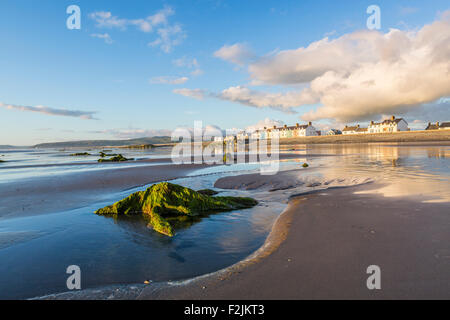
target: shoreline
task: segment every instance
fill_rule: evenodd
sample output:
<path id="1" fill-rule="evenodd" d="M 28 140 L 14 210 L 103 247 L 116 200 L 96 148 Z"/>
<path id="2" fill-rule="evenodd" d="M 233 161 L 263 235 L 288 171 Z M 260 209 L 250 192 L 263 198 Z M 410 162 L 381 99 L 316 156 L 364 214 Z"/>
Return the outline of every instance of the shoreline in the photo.
<path id="1" fill-rule="evenodd" d="M 145 287 L 137 299 L 179 299 L 210 300 L 225 299 L 240 300 L 253 299 L 257 300 L 272 299 L 450 299 L 450 236 L 448 232 L 450 218 L 444 214 L 448 204 L 423 203 L 407 198 L 392 199 L 372 194 L 354 194 L 358 191 L 377 189 L 377 183 L 359 186 L 340 188 L 302 195 L 293 199 L 286 210 L 280 215 L 264 245 L 248 258 L 228 268 L 212 274 L 185 281 L 175 282 L 168 287 L 154 289 L 149 286 Z M 382 290 L 369 291 L 366 286 L 367 276 L 366 267 L 378 263 L 382 271 Z M 367 207 L 367 203 L 382 208 L 396 208 L 396 213 L 386 212 L 378 216 L 373 214 L 377 207 Z M 317 207 L 328 207 L 320 213 Z"/>
<path id="2" fill-rule="evenodd" d="M 61 211 L 61 201 L 65 204 L 64 211 L 82 207 L 94 202 L 99 201 L 107 194 L 124 191 L 130 189 L 161 181 L 166 181 L 186 177 L 190 172 L 207 167 L 207 164 L 185 164 L 181 165 L 169 164 L 118 168 L 93 171 L 88 171 L 51 176 L 44 176 L 31 179 L 20 180 L 0 184 L 0 209 L 0 219 L 6 219 L 45 214 Z M 28 196 L 23 197 L 24 193 Z"/>
<path id="3" fill-rule="evenodd" d="M 150 300 L 246 300 L 349 299 L 450 299 L 450 235 L 447 231 L 450 224 L 450 218 L 443 213 L 448 204 L 419 202 L 410 198 L 386 198 L 380 195 L 355 192 L 375 190 L 381 186 L 377 182 L 355 186 L 341 187 L 310 192 L 291 198 L 287 208 L 277 217 L 267 238 L 262 246 L 246 258 L 226 268 L 190 279 L 161 283 L 117 285 L 88 289 L 82 291 L 52 294 L 35 299 L 125 299 Z M 382 271 L 382 290 L 369 291 L 366 287 L 367 276 L 366 267 L 378 263 Z M 372 215 L 374 207 L 367 208 L 367 204 L 387 208 L 396 207 L 399 211 L 394 214 L 386 213 L 380 217 Z M 436 218 L 435 223 L 430 225 L 429 216 Z M 327 206 L 327 210 L 319 211 L 317 206 Z M 430 240 L 429 229 L 435 231 Z M 404 230 L 409 228 L 416 232 L 410 233 Z M 392 220 L 405 223 L 391 224 Z M 325 215 L 320 220 L 316 215 Z M 361 210 L 350 211 L 356 208 Z"/>
<path id="4" fill-rule="evenodd" d="M 124 191 L 157 182 L 166 181 L 187 177 L 193 171 L 214 166 L 218 166 L 222 164 L 198 163 L 173 164 L 171 158 L 149 159 L 133 162 L 141 165 L 127 166 L 132 162 L 124 162 L 124 167 L 111 166 L 118 163 L 105 163 L 105 167 L 97 170 L 76 172 L 63 174 L 39 176 L 28 178 L 23 178 L 0 184 L 0 210 L 0 219 L 20 217 L 62 211 L 59 202 L 64 201 L 65 205 L 64 211 L 81 207 L 99 200 L 107 194 Z M 297 159 L 323 157 L 328 155 L 316 154 L 286 154 L 280 153 L 279 160 L 293 160 Z M 55 166 L 77 166 L 81 163 L 69 164 L 37 165 L 28 166 L 28 168 Z M 99 166 L 96 162 L 86 164 Z M 3 170 L 12 169 L 4 166 Z M 248 154 L 244 160 L 248 161 Z M 23 197 L 24 193 L 28 197 Z"/>

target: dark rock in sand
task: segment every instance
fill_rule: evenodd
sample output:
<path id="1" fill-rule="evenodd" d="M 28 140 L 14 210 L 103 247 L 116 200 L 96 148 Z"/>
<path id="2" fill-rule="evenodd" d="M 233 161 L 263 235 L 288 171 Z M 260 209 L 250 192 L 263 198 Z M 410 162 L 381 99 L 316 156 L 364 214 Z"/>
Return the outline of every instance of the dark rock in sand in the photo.
<path id="1" fill-rule="evenodd" d="M 255 199 L 240 197 L 213 197 L 205 195 L 191 189 L 165 182 L 151 186 L 144 191 L 134 193 L 122 200 L 110 206 L 97 210 L 95 213 L 99 215 L 115 217 L 124 216 L 131 216 L 142 215 L 148 223 L 148 226 L 161 233 L 170 236 L 174 236 L 174 229 L 170 221 L 174 219 L 186 220 L 186 218 L 192 218 L 205 216 L 213 212 L 223 212 L 238 209 L 251 208 L 258 203 Z"/>
<path id="2" fill-rule="evenodd" d="M 132 158 L 126 158 L 121 155 L 123 154 L 119 154 L 116 156 L 112 157 L 108 159 L 106 159 L 102 158 L 97 161 L 99 162 L 121 162 L 135 160 Z"/>
<path id="3" fill-rule="evenodd" d="M 78 153 L 70 154 L 70 156 L 90 156 L 91 154 L 87 152 L 83 152 L 85 153 Z"/>

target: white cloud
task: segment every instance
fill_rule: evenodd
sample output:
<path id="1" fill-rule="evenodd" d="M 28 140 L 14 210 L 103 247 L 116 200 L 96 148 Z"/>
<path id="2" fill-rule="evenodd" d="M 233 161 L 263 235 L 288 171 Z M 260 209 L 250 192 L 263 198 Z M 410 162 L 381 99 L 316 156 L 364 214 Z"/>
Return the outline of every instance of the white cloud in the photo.
<path id="1" fill-rule="evenodd" d="M 101 12 L 96 12 L 89 14 L 89 17 L 97 22 L 97 27 L 102 28 L 117 28 L 124 29 L 129 22 L 125 19 L 121 19 L 117 17 L 112 15 L 111 12 L 99 11 Z"/>
<path id="2" fill-rule="evenodd" d="M 238 86 L 234 87 L 230 87 L 222 91 L 217 97 L 221 99 L 240 103 L 249 106 L 261 108 L 268 107 L 289 113 L 293 113 L 292 107 L 296 105 L 300 100 L 303 103 L 312 103 L 316 100 L 310 96 L 308 92 L 299 92 L 277 93 L 271 93 L 253 90 L 242 86 Z"/>
<path id="3" fill-rule="evenodd" d="M 262 58 L 249 66 L 249 71 L 252 79 L 258 84 L 281 85 L 289 85 L 309 82 L 329 71 L 344 72 L 355 68 L 359 65 L 376 61 L 379 51 L 377 47 L 381 34 L 370 31 L 360 31 L 348 34 L 333 40 L 329 40 L 326 36 L 324 39 L 311 43 L 308 47 L 303 47 L 293 50 L 284 50 Z"/>
<path id="4" fill-rule="evenodd" d="M 204 73 L 203 70 L 199 69 L 197 69 L 193 70 L 190 74 L 192 74 L 190 75 L 196 77 L 202 75 Z"/>
<path id="5" fill-rule="evenodd" d="M 75 110 L 59 109 L 38 105 L 40 106 L 25 106 L 6 104 L 0 102 L 0 107 L 11 110 L 16 110 L 20 111 L 33 112 L 49 115 L 58 116 L 74 117 L 89 120 L 96 119 L 93 117 L 96 112 L 90 112 Z"/>
<path id="6" fill-rule="evenodd" d="M 281 51 L 262 58 L 250 65 L 248 70 L 253 84 L 260 84 L 291 87 L 291 91 L 277 93 L 260 91 L 241 86 L 230 87 L 218 94 L 207 94 L 214 97 L 256 107 L 270 107 L 290 112 L 293 107 L 300 107 L 304 105 L 319 104 L 318 108 L 303 115 L 302 120 L 309 121 L 327 119 L 343 123 L 347 122 L 369 120 L 383 114 L 406 114 L 441 98 L 450 96 L 450 18 L 450 11 L 446 11 L 438 20 L 415 31 L 404 31 L 393 29 L 386 33 L 374 31 L 359 31 L 344 35 L 333 40 L 326 38 L 315 42 L 304 48 Z M 305 87 L 301 89 L 293 89 L 292 85 Z"/>
<path id="7" fill-rule="evenodd" d="M 157 39 L 149 43 L 149 46 L 155 47 L 159 47 L 162 51 L 167 53 L 171 51 L 174 46 L 179 45 L 186 36 L 180 24 L 175 24 L 171 25 L 168 18 L 176 13 L 171 7 L 166 7 L 153 15 L 151 15 L 145 18 L 131 19 L 120 18 L 107 11 L 100 11 L 89 14 L 89 17 L 95 21 L 98 28 L 107 28 L 111 29 L 115 28 L 124 31 L 130 26 L 134 26 L 139 30 L 146 33 L 156 32 L 158 35 Z"/>
<path id="8" fill-rule="evenodd" d="M 182 28 L 179 24 L 175 25 L 157 29 L 159 37 L 155 40 L 147 44 L 152 47 L 159 47 L 163 52 L 168 53 L 172 51 L 173 47 L 179 45 L 186 37 L 186 35 Z"/>
<path id="9" fill-rule="evenodd" d="M 140 31 L 147 32 L 152 32 L 154 28 L 159 25 L 164 25 L 168 24 L 168 17 L 174 14 L 174 10 L 170 7 L 166 7 L 155 14 L 145 18 L 135 19 L 126 19 L 113 16 L 111 12 L 100 11 L 89 14 L 89 17 L 97 22 L 97 27 L 102 28 L 117 28 L 123 30 L 128 26 L 133 26 L 137 27 Z"/>
<path id="10" fill-rule="evenodd" d="M 233 45 L 225 45 L 214 53 L 214 56 L 223 60 L 242 66 L 247 63 L 251 61 L 254 57 L 254 55 L 250 49 L 247 44 L 241 43 L 237 43 Z"/>
<path id="11" fill-rule="evenodd" d="M 113 42 L 113 41 L 109 34 L 107 33 L 103 33 L 105 34 L 91 34 L 91 37 L 102 39 L 103 39 L 105 43 L 110 44 L 114 43 Z"/>
<path id="12" fill-rule="evenodd" d="M 279 120 L 269 119 L 271 118 L 265 118 L 265 119 L 260 121 L 255 124 L 251 125 L 246 128 L 246 131 L 253 131 L 262 129 L 266 128 L 270 128 L 274 126 L 279 127 L 283 126 L 284 124 L 284 122 Z"/>
<path id="13" fill-rule="evenodd" d="M 180 67 L 194 68 L 198 68 L 199 66 L 199 64 L 196 58 L 188 59 L 188 58 L 184 56 L 184 57 L 178 59 L 174 59 L 172 62 L 175 66 Z"/>
<path id="14" fill-rule="evenodd" d="M 174 85 L 183 84 L 189 80 L 189 78 L 187 77 L 173 77 L 165 76 L 161 76 L 159 77 L 155 77 L 150 80 L 150 83 L 155 84 L 169 84 Z"/>
<path id="15" fill-rule="evenodd" d="M 184 88 L 180 89 L 175 89 L 174 88 L 173 93 L 181 95 L 188 97 L 190 97 L 201 100 L 208 94 L 206 91 L 199 89 L 191 89 Z"/>
<path id="16" fill-rule="evenodd" d="M 177 59 L 173 60 L 172 63 L 177 67 L 184 68 L 193 69 L 195 69 L 189 73 L 194 77 L 202 75 L 204 72 L 200 68 L 200 66 L 196 58 L 188 59 L 188 58 L 184 56 L 184 57 Z"/>

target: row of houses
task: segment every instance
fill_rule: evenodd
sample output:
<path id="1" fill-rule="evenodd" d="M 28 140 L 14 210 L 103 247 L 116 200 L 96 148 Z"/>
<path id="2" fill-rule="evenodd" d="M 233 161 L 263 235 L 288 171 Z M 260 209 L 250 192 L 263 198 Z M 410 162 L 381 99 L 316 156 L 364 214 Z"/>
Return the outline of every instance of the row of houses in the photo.
<path id="1" fill-rule="evenodd" d="M 405 131 L 409 131 L 408 123 L 402 118 L 396 118 L 395 116 L 391 116 L 391 118 L 378 123 L 373 121 L 372 120 L 367 128 L 363 128 L 359 125 L 355 126 L 347 126 L 343 129 L 342 134 L 346 135 L 350 134 L 385 133 L 389 133 Z"/>
<path id="2" fill-rule="evenodd" d="M 395 116 L 391 116 L 391 118 L 378 123 L 371 121 L 367 128 L 363 128 L 359 125 L 353 126 L 347 126 L 343 129 L 342 134 L 346 135 L 351 134 L 364 134 L 385 133 L 389 133 L 406 131 L 410 131 L 408 124 L 403 118 L 396 118 Z M 450 122 L 446 122 L 442 123 L 437 122 L 433 124 L 430 122 L 425 130 L 450 130 Z M 328 134 L 333 134 L 332 132 Z"/>
<path id="3" fill-rule="evenodd" d="M 289 126 L 285 125 L 281 127 L 274 126 L 270 128 L 265 127 L 262 129 L 256 130 L 251 132 L 247 131 L 242 131 L 234 135 L 227 135 L 224 139 L 220 137 L 215 138 L 215 142 L 216 141 L 220 142 L 224 140 L 227 141 L 232 141 L 236 139 L 241 140 L 249 139 L 258 140 L 272 139 L 273 137 L 277 136 L 280 138 L 290 138 L 312 136 L 318 136 L 322 134 L 314 127 L 310 121 L 307 125 L 301 125 L 298 123 L 294 126 Z"/>
<path id="4" fill-rule="evenodd" d="M 312 136 L 320 136 L 322 132 L 318 131 L 310 121 L 308 124 L 302 125 L 298 123 L 294 126 L 289 126 L 285 125 L 281 127 L 274 126 L 270 128 L 265 127 L 262 129 L 251 132 L 246 131 L 242 131 L 234 135 L 229 135 L 224 138 L 220 137 L 215 138 L 215 141 L 221 142 L 223 141 L 244 140 L 248 139 L 259 140 L 270 139 L 277 135 L 280 138 L 290 138 Z M 371 121 L 367 128 L 364 128 L 359 125 L 351 126 L 346 126 L 342 131 L 337 129 L 332 129 L 327 132 L 326 135 L 338 135 L 365 134 L 390 133 L 406 131 L 410 131 L 408 124 L 403 118 L 396 118 L 395 116 L 391 116 L 390 118 L 380 122 Z M 437 122 L 435 124 L 429 123 L 427 128 L 424 130 L 443 130 L 450 129 L 450 122 L 441 123 Z"/>

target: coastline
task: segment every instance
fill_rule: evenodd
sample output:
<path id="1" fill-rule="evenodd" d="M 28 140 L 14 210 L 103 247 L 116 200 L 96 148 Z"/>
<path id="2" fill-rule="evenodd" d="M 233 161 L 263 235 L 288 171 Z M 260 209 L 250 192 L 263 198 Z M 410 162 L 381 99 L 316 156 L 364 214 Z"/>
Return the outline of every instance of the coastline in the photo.
<path id="1" fill-rule="evenodd" d="M 102 170 L 87 171 L 57 175 L 50 175 L 32 178 L 26 178 L 6 183 L 0 183 L 0 209 L 0 219 L 26 216 L 56 212 L 61 209 L 59 202 L 63 200 L 66 206 L 64 210 L 74 209 L 97 201 L 106 194 L 123 191 L 152 183 L 177 179 L 186 177 L 190 173 L 196 170 L 214 166 L 215 164 L 202 163 L 196 164 L 193 158 L 184 158 L 189 163 L 181 164 L 173 164 L 171 158 L 163 158 L 161 159 L 148 159 L 135 161 L 136 166 L 127 166 L 132 162 L 102 164 Z M 98 166 L 97 162 L 54 164 L 6 167 L 3 169 L 17 169 L 26 168 L 30 169 L 42 167 L 68 167 L 81 165 Z M 279 153 L 279 160 L 290 160 L 328 156 L 320 154 L 289 154 Z M 115 167 L 121 164 L 125 167 Z M 249 161 L 248 154 L 245 161 Z M 28 197 L 23 197 L 24 193 Z"/>
<path id="2" fill-rule="evenodd" d="M 448 232 L 450 217 L 445 214 L 448 203 L 424 203 L 408 198 L 385 198 L 379 195 L 354 193 L 377 188 L 374 184 L 321 191 L 293 198 L 288 207 L 275 222 L 271 233 L 262 247 L 248 258 L 226 269 L 190 280 L 171 283 L 163 286 L 146 285 L 136 299 L 174 299 L 213 300 L 230 299 L 237 300 L 256 299 L 260 300 L 269 299 L 450 299 L 450 236 Z M 378 264 L 382 271 L 382 290 L 371 291 L 366 288 L 367 275 L 366 267 Z"/>
<path id="3" fill-rule="evenodd" d="M 450 277 L 447 271 L 450 267 L 450 236 L 448 232 L 450 221 L 444 214 L 448 208 L 448 203 L 422 203 L 417 198 L 395 197 L 384 197 L 374 192 L 384 185 L 372 184 L 322 190 L 294 195 L 290 199 L 288 208 L 280 214 L 273 226 L 272 230 L 262 247 L 245 259 L 225 269 L 191 279 L 167 283 L 133 284 L 112 286 L 67 293 L 53 294 L 39 299 L 232 299 L 236 300 L 257 299 L 408 299 L 448 299 L 450 295 Z M 369 291 L 366 287 L 366 267 L 378 263 L 383 271 L 382 291 Z"/>
<path id="4" fill-rule="evenodd" d="M 411 198 L 385 198 L 379 195 L 368 193 L 361 194 L 356 192 L 375 190 L 381 186 L 375 183 L 346 187 L 341 187 L 303 194 L 291 199 L 288 206 L 276 220 L 263 246 L 248 257 L 227 268 L 194 278 L 176 282 L 122 285 L 49 295 L 38 299 L 126 299 L 149 300 L 249 300 L 371 299 L 450 299 L 450 235 L 448 231 L 450 224 L 450 216 L 445 214 L 446 203 L 423 203 Z M 370 265 L 379 265 L 382 272 L 382 289 L 371 291 L 366 288 L 367 277 L 366 268 Z"/>
<path id="5" fill-rule="evenodd" d="M 61 211 L 61 201 L 65 204 L 65 210 L 77 208 L 99 200 L 99 198 L 109 193 L 118 192 L 156 182 L 171 180 L 184 177 L 195 170 L 207 167 L 207 164 L 185 164 L 181 165 L 170 164 L 117 168 L 68 174 L 57 176 L 46 176 L 35 179 L 23 180 L 0 184 L 0 209 L 0 219 L 14 218 Z"/>

